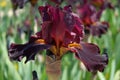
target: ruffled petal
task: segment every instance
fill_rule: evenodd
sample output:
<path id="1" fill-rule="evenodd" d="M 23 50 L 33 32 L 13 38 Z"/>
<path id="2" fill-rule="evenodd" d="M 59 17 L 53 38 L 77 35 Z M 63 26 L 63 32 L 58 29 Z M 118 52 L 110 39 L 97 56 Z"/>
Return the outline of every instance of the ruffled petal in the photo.
<path id="1" fill-rule="evenodd" d="M 91 25 L 90 32 L 93 36 L 99 36 L 99 38 L 102 34 L 106 33 L 109 27 L 109 24 L 106 22 L 96 22 L 95 25 Z"/>
<path id="2" fill-rule="evenodd" d="M 82 23 L 80 19 L 77 15 L 78 14 L 74 14 L 71 9 L 71 6 L 70 5 L 68 6 L 63 7 L 65 8 L 61 8 L 57 6 L 55 7 L 48 5 L 44 6 L 40 6 L 39 8 L 39 11 L 41 15 L 43 20 L 42 27 L 42 37 L 46 42 L 50 44 L 51 43 L 55 42 L 55 45 L 57 45 L 57 47 L 61 45 L 63 42 L 63 45 L 65 41 L 63 40 L 68 40 L 69 42 L 67 43 L 69 43 L 74 39 L 72 38 L 67 38 L 66 34 L 67 36 L 69 33 L 69 37 L 72 37 L 71 32 L 72 34 L 72 32 L 76 34 L 76 36 L 74 40 L 76 42 L 80 42 L 80 38 L 83 37 L 83 27 Z M 66 38 L 68 39 L 65 39 Z"/>
<path id="3" fill-rule="evenodd" d="M 24 0 L 11 0 L 14 11 L 15 9 L 16 11 L 17 7 L 22 8 L 24 7 L 24 4 L 28 1 Z"/>
<path id="4" fill-rule="evenodd" d="M 84 64 L 86 67 L 88 71 L 92 72 L 101 71 L 101 72 L 104 71 L 105 66 L 108 64 L 108 58 L 107 54 L 100 55 L 100 51 L 97 45 L 90 43 L 81 43 L 82 48 L 75 48 L 75 56 L 76 58 L 81 60 Z"/>
<path id="5" fill-rule="evenodd" d="M 25 63 L 30 60 L 34 60 L 35 56 L 37 53 L 38 52 L 41 50 L 47 49 L 51 46 L 49 45 L 44 44 L 40 44 L 34 41 L 37 41 L 35 39 L 37 38 L 33 37 L 35 38 L 31 37 L 31 39 L 28 43 L 24 44 L 13 44 L 15 43 L 11 44 L 11 45 L 9 49 L 9 55 L 10 59 L 14 60 L 21 61 L 22 58 L 25 57 L 26 57 L 26 59 Z M 33 41 L 35 42 L 32 42 Z"/>

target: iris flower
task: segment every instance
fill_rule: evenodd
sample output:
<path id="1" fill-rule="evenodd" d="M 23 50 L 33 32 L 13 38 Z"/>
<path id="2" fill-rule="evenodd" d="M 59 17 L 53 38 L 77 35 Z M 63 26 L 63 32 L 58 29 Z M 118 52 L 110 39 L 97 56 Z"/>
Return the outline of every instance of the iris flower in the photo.
<path id="1" fill-rule="evenodd" d="M 102 0 L 67 0 L 68 3 L 74 6 L 77 6 L 77 4 L 72 4 L 74 3 L 78 3 L 79 1 L 80 6 L 77 7 L 77 11 L 79 15 L 80 14 L 81 19 L 83 23 L 85 26 L 85 30 L 87 31 L 94 36 L 99 36 L 99 38 L 102 34 L 106 33 L 109 27 L 108 21 L 107 23 L 106 21 L 100 22 L 100 19 L 103 12 L 106 8 L 110 8 L 113 9 L 113 8 L 112 4 L 108 1 Z M 50 0 L 57 4 L 59 4 L 64 0 Z"/>
<path id="2" fill-rule="evenodd" d="M 41 31 L 30 37 L 29 41 L 27 43 L 23 44 L 18 44 L 12 43 L 9 49 L 9 55 L 10 59 L 14 60 L 21 61 L 23 57 L 26 57 L 26 62 L 30 60 L 34 60 L 35 59 L 35 55 L 40 51 L 44 50 L 44 49 L 51 53 L 51 54 L 55 56 L 55 60 L 61 60 L 62 56 L 63 56 L 68 52 L 72 52 L 78 60 L 81 60 L 86 67 L 88 71 L 93 72 L 99 71 L 103 71 L 105 67 L 108 63 L 108 58 L 107 54 L 104 54 L 100 55 L 100 50 L 98 46 L 92 43 L 86 43 L 82 41 L 82 40 L 84 36 L 84 29 L 80 19 L 76 14 L 71 11 L 71 7 L 70 6 L 66 6 L 63 8 L 58 7 L 58 6 L 55 7 L 48 5 L 44 6 L 40 6 L 39 9 L 40 15 L 41 13 L 43 24 L 42 22 L 42 27 Z M 47 54 L 48 56 L 50 55 L 48 54 Z"/>
<path id="3" fill-rule="evenodd" d="M 104 10 L 105 9 L 101 9 L 97 10 L 96 7 L 88 3 L 87 3 L 82 6 L 78 6 L 77 9 L 77 13 L 79 14 L 82 21 L 85 26 L 85 29 L 89 31 L 93 36 L 100 36 L 105 33 L 106 33 L 109 27 L 109 26 L 108 22 L 104 21 L 100 21 L 101 16 Z"/>

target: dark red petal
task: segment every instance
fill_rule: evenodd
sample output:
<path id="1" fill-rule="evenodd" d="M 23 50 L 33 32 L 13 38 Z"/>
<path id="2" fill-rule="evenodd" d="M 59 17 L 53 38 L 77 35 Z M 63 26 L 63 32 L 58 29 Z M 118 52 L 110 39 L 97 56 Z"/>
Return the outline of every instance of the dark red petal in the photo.
<path id="1" fill-rule="evenodd" d="M 68 12 L 64 14 L 64 19 L 66 26 L 66 27 L 70 32 L 72 30 L 74 26 L 73 25 L 75 24 L 75 20 L 73 16 L 74 15 L 70 15 L 72 14 Z"/>
<path id="2" fill-rule="evenodd" d="M 43 44 L 31 43 L 27 43 L 25 44 L 11 44 L 11 45 L 9 49 L 9 55 L 10 59 L 14 60 L 21 61 L 22 58 L 25 57 L 26 57 L 26 59 L 25 63 L 29 60 L 33 60 L 34 59 L 36 54 L 37 54 L 37 52 L 44 49 L 47 49 L 51 46 Z"/>
<path id="3" fill-rule="evenodd" d="M 63 41 L 64 45 L 64 46 L 68 47 L 68 44 L 74 41 L 74 35 L 72 35 L 67 31 L 66 30 L 65 36 Z"/>
<path id="4" fill-rule="evenodd" d="M 51 7 L 49 5 L 45 6 L 46 7 L 41 6 L 38 8 L 44 22 L 45 21 L 51 21 L 51 17 L 48 11 L 49 10 L 47 9 Z"/>
<path id="5" fill-rule="evenodd" d="M 95 7 L 90 4 L 85 4 L 85 5 L 81 7 L 82 6 L 79 7 L 78 5 L 77 12 L 80 16 L 81 19 L 85 26 L 87 26 L 91 24 L 92 24 L 93 21 L 95 21 L 97 16 L 96 15 L 97 15 L 97 11 Z M 95 15 L 95 18 L 94 16 Z"/>
<path id="6" fill-rule="evenodd" d="M 31 37 L 30 35 L 29 43 L 32 43 L 41 38 L 39 35 L 32 35 Z"/>
<path id="7" fill-rule="evenodd" d="M 82 6 L 78 6 L 77 11 L 79 14 L 81 18 L 83 18 L 87 16 L 89 17 L 95 13 L 97 11 L 95 7 L 90 4 L 86 4 Z"/>
<path id="8" fill-rule="evenodd" d="M 100 51 L 97 45 L 90 43 L 81 43 L 82 47 L 81 49 L 77 49 L 76 47 L 76 53 L 75 54 L 76 58 L 80 59 L 84 64 L 86 67 L 88 71 L 93 72 L 99 71 L 103 71 L 105 67 L 108 63 L 108 58 L 107 54 L 100 55 Z"/>
<path id="9" fill-rule="evenodd" d="M 72 12 L 72 6 L 70 5 L 66 6 L 64 8 L 65 11 Z"/>
<path id="10" fill-rule="evenodd" d="M 109 27 L 109 24 L 106 22 L 96 22 L 95 25 L 91 25 L 90 31 L 93 36 L 100 36 L 105 33 L 106 33 Z"/>
<path id="11" fill-rule="evenodd" d="M 65 6 L 63 9 L 57 6 L 55 7 L 48 5 L 46 6 L 40 6 L 39 9 L 41 15 L 43 19 L 42 28 L 42 37 L 47 43 L 56 42 L 54 43 L 58 46 L 62 44 L 61 43 L 65 42 L 64 40 L 72 41 L 73 38 L 69 38 L 66 37 L 68 37 L 67 35 L 69 34 L 69 37 L 71 36 L 71 32 L 74 32 L 77 36 L 78 34 L 77 38 L 78 42 L 79 40 L 80 42 L 79 37 L 83 37 L 83 27 L 80 19 L 76 14 L 72 13 L 70 4 L 69 6 Z M 44 15 L 46 15 L 50 17 L 45 19 L 44 19 Z M 66 34 L 67 32 L 68 34 Z M 71 40 L 68 40 L 69 39 Z"/>

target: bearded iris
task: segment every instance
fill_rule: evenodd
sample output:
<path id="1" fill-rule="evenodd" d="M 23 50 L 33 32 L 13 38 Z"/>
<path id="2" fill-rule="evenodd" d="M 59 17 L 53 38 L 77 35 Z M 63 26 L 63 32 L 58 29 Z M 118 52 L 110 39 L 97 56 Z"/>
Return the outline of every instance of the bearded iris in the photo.
<path id="1" fill-rule="evenodd" d="M 92 34 L 94 36 L 100 36 L 105 33 L 106 33 L 109 27 L 109 23 L 105 21 L 100 21 L 101 16 L 103 12 L 107 6 L 103 8 L 102 9 L 102 5 L 101 8 L 97 9 L 99 8 L 96 8 L 94 4 L 98 4 L 101 5 L 104 3 L 98 0 L 97 1 L 93 3 L 93 1 L 87 2 L 83 5 L 82 6 L 78 6 L 77 9 L 77 13 L 79 14 L 82 21 L 85 26 L 85 30 L 89 31 L 91 35 Z"/>
<path id="2" fill-rule="evenodd" d="M 108 63 L 108 58 L 107 54 L 100 55 L 100 50 L 98 46 L 94 44 L 90 43 L 86 43 L 81 40 L 84 38 L 84 27 L 80 19 L 76 14 L 72 12 L 71 7 L 72 6 L 66 6 L 63 8 L 58 7 L 58 6 L 55 7 L 48 5 L 44 6 L 40 6 L 39 8 L 39 11 L 41 15 L 43 23 L 42 22 L 42 27 L 41 31 L 37 32 L 36 34 L 31 36 L 28 42 L 24 44 L 14 44 L 16 43 L 11 44 L 10 48 L 9 49 L 9 55 L 10 59 L 14 60 L 21 61 L 23 57 L 26 57 L 26 62 L 30 60 L 34 60 L 36 54 L 40 51 L 45 49 L 53 55 L 55 56 L 55 61 L 60 60 L 61 60 L 62 56 L 66 54 L 68 51 L 74 53 L 75 57 L 83 62 L 86 67 L 88 71 L 94 72 L 99 71 L 103 71 L 105 67 Z M 49 56 L 48 53 L 47 55 Z"/>

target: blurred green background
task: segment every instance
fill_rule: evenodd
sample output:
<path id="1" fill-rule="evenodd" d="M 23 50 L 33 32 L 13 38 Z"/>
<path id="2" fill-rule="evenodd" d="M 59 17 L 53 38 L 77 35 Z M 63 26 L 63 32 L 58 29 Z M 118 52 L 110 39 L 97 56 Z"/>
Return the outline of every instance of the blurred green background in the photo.
<path id="1" fill-rule="evenodd" d="M 10 43 L 14 42 L 17 43 L 25 43 L 28 39 L 30 33 L 34 34 L 36 32 L 40 30 L 40 26 L 37 24 L 37 20 L 34 20 L 31 15 L 30 12 L 30 5 L 29 3 L 25 5 L 26 6 L 22 9 L 18 9 L 16 12 L 16 18 L 14 15 L 12 11 L 12 8 L 10 0 L 0 0 L 0 80 L 32 80 L 32 71 L 35 70 L 36 70 L 39 78 L 39 80 L 47 80 L 47 75 L 46 75 L 44 59 L 45 55 L 43 51 L 43 55 L 37 55 L 35 61 L 30 61 L 25 64 L 24 65 L 25 58 L 20 62 L 10 61 L 8 55 L 8 51 L 7 49 Z M 105 69 L 103 73 L 99 72 L 97 74 L 95 79 L 94 77 L 94 80 L 120 80 L 120 7 L 116 7 L 115 10 L 108 10 L 110 9 L 105 10 L 102 16 L 101 20 L 104 20 L 109 22 L 110 23 L 110 27 L 107 33 L 99 38 L 97 37 L 90 37 L 90 41 L 97 44 L 100 47 L 101 51 L 102 52 L 104 48 L 106 48 L 108 52 L 109 58 L 109 63 L 107 67 Z M 64 56 L 62 60 L 62 67 L 61 65 L 62 71 L 61 80 L 93 80 L 93 78 L 92 74 L 81 67 L 81 62 L 76 59 L 75 59 L 73 55 L 69 54 L 68 54 Z M 36 7 L 35 13 L 33 14 L 37 15 L 37 18 L 40 22 L 40 16 L 38 11 Z M 29 21 L 27 22 L 32 25 L 31 28 L 28 26 L 26 28 L 25 24 L 28 23 L 25 21 Z M 41 5 L 42 5 L 45 3 L 40 0 L 38 4 Z M 34 31 L 32 33 L 30 30 L 31 29 Z M 115 0 L 115 1 L 113 0 L 114 2 L 118 0 Z"/>

